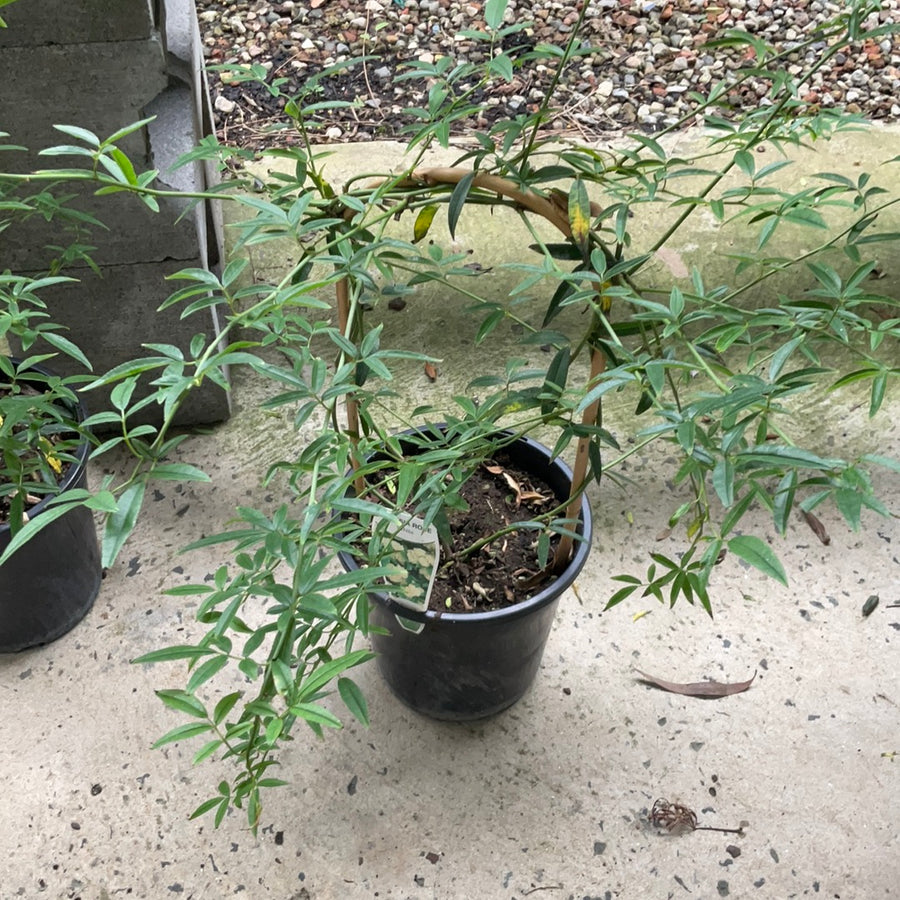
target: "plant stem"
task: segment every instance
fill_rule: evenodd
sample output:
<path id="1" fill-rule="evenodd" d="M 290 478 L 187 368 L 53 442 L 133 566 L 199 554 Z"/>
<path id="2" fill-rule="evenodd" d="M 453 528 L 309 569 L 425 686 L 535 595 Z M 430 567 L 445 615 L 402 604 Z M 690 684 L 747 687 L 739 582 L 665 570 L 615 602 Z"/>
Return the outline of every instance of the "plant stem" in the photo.
<path id="1" fill-rule="evenodd" d="M 350 341 L 350 304 L 348 280 L 345 275 L 335 285 L 339 328 L 341 334 Z M 347 421 L 347 433 L 355 450 L 358 448 L 359 436 L 359 413 L 358 402 L 353 394 L 348 393 L 345 406 Z M 356 492 L 359 497 L 364 493 L 365 485 L 363 477 L 359 474 L 354 482 Z M 351 461 L 354 470 L 358 470 L 360 464 L 358 455 L 355 451 Z"/>
<path id="2" fill-rule="evenodd" d="M 580 493 L 586 479 L 589 460 L 589 447 L 592 440 L 590 436 L 582 435 L 578 441 L 572 479 L 572 492 L 569 505 L 566 511 L 566 518 L 577 521 L 580 507 Z M 573 550 L 573 538 L 569 535 L 563 534 L 556 550 L 552 564 L 552 571 L 559 572 L 567 565 Z M 591 350 L 591 364 L 590 383 L 595 383 L 605 370 L 605 355 L 593 344 Z M 597 420 L 600 410 L 601 398 L 599 397 L 583 411 L 582 424 L 592 427 Z M 574 493 L 577 487 L 579 493 Z"/>

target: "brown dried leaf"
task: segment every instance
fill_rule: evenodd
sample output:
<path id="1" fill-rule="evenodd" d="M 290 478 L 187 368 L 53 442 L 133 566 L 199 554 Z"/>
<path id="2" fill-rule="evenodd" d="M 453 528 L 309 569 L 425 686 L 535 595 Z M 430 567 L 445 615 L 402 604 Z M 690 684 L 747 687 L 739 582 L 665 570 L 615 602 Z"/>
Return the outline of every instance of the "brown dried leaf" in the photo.
<path id="1" fill-rule="evenodd" d="M 801 514 L 809 527 L 820 541 L 826 546 L 830 545 L 831 539 L 825 528 L 819 519 L 813 514 L 801 509 Z"/>
<path id="2" fill-rule="evenodd" d="M 519 493 L 516 498 L 517 506 L 522 502 L 530 502 L 543 503 L 550 499 L 548 495 L 543 494 L 537 491 L 529 490 L 524 490 Z"/>
<path id="3" fill-rule="evenodd" d="M 722 683 L 714 681 L 708 681 L 693 683 L 674 683 L 647 674 L 639 670 L 635 670 L 644 682 L 666 691 L 688 696 L 707 698 L 719 698 L 746 691 L 755 679 L 756 670 L 750 679 L 744 682 L 730 683 Z"/>
<path id="4" fill-rule="evenodd" d="M 426 362 L 424 365 L 424 370 L 425 374 L 431 382 L 435 382 L 437 378 L 438 373 L 436 368 L 431 362 Z"/>

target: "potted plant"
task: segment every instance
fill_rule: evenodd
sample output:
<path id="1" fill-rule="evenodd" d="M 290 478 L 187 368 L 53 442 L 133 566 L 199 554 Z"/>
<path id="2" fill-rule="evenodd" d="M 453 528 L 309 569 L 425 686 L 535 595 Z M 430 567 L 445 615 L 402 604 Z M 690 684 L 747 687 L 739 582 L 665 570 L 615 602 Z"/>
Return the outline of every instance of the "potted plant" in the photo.
<path id="1" fill-rule="evenodd" d="M 732 32 L 721 43 L 754 50 L 755 61 L 695 103 L 711 134 L 691 157 L 672 155 L 658 136 L 636 134 L 619 150 L 555 140 L 543 130 L 552 114 L 552 90 L 538 108 L 473 131 L 476 145 L 449 168 L 422 167 L 422 154 L 431 142 L 445 143 L 452 125 L 480 112 L 479 88 L 536 61 L 560 72 L 581 53 L 586 4 L 565 48 L 535 47 L 512 58 L 499 48 L 517 26 L 503 27 L 504 0 L 485 3 L 485 64 L 415 63 L 409 77 L 423 79 L 425 104 L 411 113 L 412 162 L 399 173 L 354 178 L 341 188 L 329 183 L 311 134 L 328 104 L 284 98 L 301 144 L 266 154 L 292 166 L 231 200 L 251 215 L 238 224 L 234 256 L 220 276 L 188 269 L 168 303 L 183 305 L 185 316 L 218 303 L 225 321 L 221 339 L 197 337 L 188 356 L 154 345 L 151 355 L 107 374 L 100 383 L 117 383 L 124 418 L 134 380 L 154 374 L 164 431 L 143 436 L 149 447 L 163 448 L 165 424 L 190 386 L 229 365 L 245 365 L 274 386 L 266 407 L 289 409 L 301 442 L 285 441 L 286 453 L 264 476 L 286 499 L 274 511 L 241 507 L 235 526 L 191 545 L 231 548 L 211 583 L 182 586 L 171 593 L 198 598 L 202 637 L 143 656 L 139 662 L 188 661 L 186 681 L 157 692 L 165 704 L 191 718 L 159 739 L 159 746 L 203 736 L 196 762 L 218 755 L 236 762 L 239 772 L 194 812 L 214 812 L 217 825 L 233 805 L 245 809 L 252 828 L 259 824 L 261 790 L 277 784 L 278 747 L 304 722 L 318 735 L 341 722 L 323 698 L 334 688 L 354 717 L 367 723 L 367 704 L 349 673 L 373 654 L 360 640 L 413 641 L 421 624 L 462 628 L 485 599 L 471 580 L 470 613 L 430 615 L 397 603 L 397 540 L 413 518 L 415 531 L 433 527 L 448 559 L 465 569 L 480 550 L 496 556 L 506 534 L 524 529 L 533 540 L 528 570 L 509 590 L 538 592 L 587 548 L 583 495 L 591 479 L 614 480 L 620 467 L 646 446 L 661 443 L 678 459 L 674 478 L 690 492 L 668 519 L 685 541 L 678 554 L 653 553 L 645 574 L 619 573 L 609 606 L 637 593 L 710 608 L 715 564 L 728 552 L 783 582 L 787 575 L 767 542 L 741 528 L 752 505 L 767 508 L 781 533 L 798 505 L 807 513 L 830 499 L 854 528 L 865 508 L 886 512 L 873 492 L 869 468 L 898 464 L 873 454 L 845 460 L 799 443 L 791 433 L 790 399 L 799 392 L 868 383 L 870 414 L 875 415 L 897 370 L 890 353 L 900 335 L 897 301 L 871 290 L 869 249 L 896 236 L 879 222 L 899 198 L 871 180 L 823 172 L 812 187 L 780 188 L 771 180 L 788 158 L 759 166 L 756 150 L 794 148 L 860 122 L 846 114 L 804 107 L 801 90 L 843 45 L 881 33 L 865 26 L 877 4 L 857 1 L 799 46 L 779 54 L 748 33 Z M 470 299 L 488 372 L 447 408 L 396 404 L 393 386 L 397 366 L 435 364 L 425 354 L 384 344 L 381 324 L 370 324 L 369 306 L 428 282 L 440 283 Z M 509 262 L 523 276 L 514 296 L 539 290 L 546 299 L 537 317 L 481 291 L 465 257 L 424 241 L 443 207 L 451 236 L 466 209 L 486 203 L 519 221 L 536 255 Z M 752 224 L 754 243 L 736 259 L 736 278 L 711 285 L 700 271 L 676 285 L 651 274 L 648 263 L 702 212 L 727 226 Z M 462 489 L 489 468 L 506 484 L 505 504 L 516 506 L 527 492 L 551 497 L 516 525 L 501 524 L 455 550 L 446 535 L 471 506 Z M 572 475 L 548 476 L 550 491 L 506 482 L 504 451 L 533 434 L 549 435 L 550 457 L 573 456 Z M 277 284 L 247 284 L 242 252 L 254 243 L 290 239 L 293 261 Z M 490 354 L 501 323 L 515 322 L 531 346 L 547 347 L 547 365 L 532 368 L 510 354 Z M 97 166 L 87 176 L 105 190 L 131 191 L 148 200 L 165 193 L 121 164 Z M 731 93 L 750 78 L 771 80 L 766 102 L 736 118 L 724 115 Z M 630 397 L 634 410 L 628 435 L 613 433 L 602 418 L 607 397 Z M 803 255 L 787 255 L 776 238 L 788 226 L 812 228 L 821 238 Z M 660 223 L 646 247 L 637 246 L 631 223 L 644 215 Z M 826 47 L 798 76 L 787 71 L 813 44 Z M 808 274 L 811 285 L 786 287 L 778 279 L 795 268 Z M 208 141 L 192 155 L 225 159 L 231 152 Z M 220 688 L 219 674 L 235 665 L 246 681 Z M 850 365 L 836 372 L 827 353 L 835 348 Z M 348 572 L 332 565 L 340 555 L 358 561 Z M 372 593 L 394 597 L 373 613 Z M 534 218 L 551 223 L 558 237 L 536 228 Z M 327 72 L 309 81 L 305 91 L 314 93 Z M 268 78 L 252 69 L 231 77 Z"/>
<path id="2" fill-rule="evenodd" d="M 92 606 L 101 582 L 100 552 L 92 511 L 76 501 L 87 497 L 86 465 L 91 445 L 84 430 L 85 408 L 75 389 L 79 377 L 58 377 L 42 365 L 53 354 L 32 354 L 20 359 L 0 354 L 0 557 L 0 652 L 16 651 L 55 640 L 79 622 Z M 44 307 L 39 295 L 42 288 L 66 280 L 60 276 L 33 278 L 0 273 L 0 335 L 16 335 L 28 349 L 39 335 L 81 363 L 88 363 L 77 349 L 43 319 Z M 25 541 L 29 524 L 32 538 Z"/>
<path id="3" fill-rule="evenodd" d="M 134 524 L 146 481 L 157 471 L 161 477 L 200 478 L 203 474 L 189 466 L 162 464 L 162 459 L 181 437 L 148 448 L 140 440 L 141 431 L 122 418 L 122 409 L 99 409 L 90 417 L 79 389 L 95 379 L 88 359 L 55 319 L 42 294 L 76 280 L 61 274 L 74 260 L 92 266 L 89 230 L 103 226 L 92 216 L 68 204 L 73 197 L 58 187 L 74 174 L 59 172 L 45 178 L 9 173 L 0 174 L 0 233 L 33 216 L 52 221 L 56 233 L 70 243 L 46 248 L 53 256 L 43 273 L 0 272 L 0 652 L 12 652 L 48 643 L 68 632 L 89 612 L 100 589 L 103 567 L 112 564 Z M 136 459 L 135 469 L 117 485 L 108 477 L 94 490 L 88 489 L 87 460 L 119 444 L 129 447 Z M 101 442 L 93 437 L 93 426 L 115 424 L 120 432 Z M 52 371 L 55 360 L 66 356 L 70 373 L 64 376 Z M 93 515 L 106 518 L 102 551 Z M 21 147 L 3 143 L 0 150 L 19 151 Z M 116 400 L 120 402 L 128 388 L 118 388 Z"/>

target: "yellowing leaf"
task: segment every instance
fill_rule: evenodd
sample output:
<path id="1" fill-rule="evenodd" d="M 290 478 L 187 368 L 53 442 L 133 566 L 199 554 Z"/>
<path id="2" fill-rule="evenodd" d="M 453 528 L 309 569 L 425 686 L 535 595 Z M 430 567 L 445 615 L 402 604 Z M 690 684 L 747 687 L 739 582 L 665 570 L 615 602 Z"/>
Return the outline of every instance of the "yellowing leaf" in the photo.
<path id="1" fill-rule="evenodd" d="M 414 224 L 414 232 L 413 243 L 417 243 L 423 239 L 427 234 L 434 219 L 436 213 L 438 209 L 438 205 L 430 205 L 421 209 Z"/>
<path id="2" fill-rule="evenodd" d="M 580 179 L 576 179 L 571 188 L 568 197 L 568 217 L 573 239 L 586 257 L 588 251 L 591 226 L 590 203 L 584 183 Z"/>

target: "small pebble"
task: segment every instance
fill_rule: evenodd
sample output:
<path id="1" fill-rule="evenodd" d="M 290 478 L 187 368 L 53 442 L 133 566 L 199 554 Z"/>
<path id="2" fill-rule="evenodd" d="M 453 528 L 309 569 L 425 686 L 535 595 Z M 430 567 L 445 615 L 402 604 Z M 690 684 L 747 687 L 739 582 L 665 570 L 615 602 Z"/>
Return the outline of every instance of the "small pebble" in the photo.
<path id="1" fill-rule="evenodd" d="M 290 0 L 262 3 L 257 0 L 195 0 L 205 58 L 211 65 L 238 62 L 258 64 L 287 80 L 280 86 L 286 97 L 298 95 L 309 73 L 343 60 L 370 54 L 371 59 L 327 80 L 339 99 L 352 101 L 355 107 L 324 112 L 314 135 L 329 141 L 363 140 L 365 135 L 389 136 L 398 133 L 403 108 L 422 104 L 423 80 L 394 81 L 398 66 L 413 60 L 437 66 L 444 57 L 477 63 L 485 58 L 485 46 L 467 36 L 465 30 L 483 28 L 484 3 L 473 0 L 408 0 L 402 5 L 391 1 L 308 4 Z M 734 27 L 759 36 L 780 51 L 800 46 L 842 6 L 823 0 L 718 0 L 716 5 L 683 0 L 594 0 L 584 24 L 584 41 L 593 51 L 571 66 L 555 88 L 554 104 L 570 113 L 549 123 L 553 130 L 605 135 L 633 126 L 651 132 L 686 117 L 695 106 L 691 92 L 703 92 L 746 64 L 745 47 L 713 47 L 712 42 Z M 900 121 L 900 38 L 882 33 L 866 44 L 843 49 L 803 89 L 807 104 L 842 109 L 883 121 Z M 574 5 L 557 0 L 510 0 L 503 22 L 526 26 L 502 41 L 510 56 L 543 42 L 559 46 L 578 20 Z M 240 143 L 243 135 L 250 139 L 283 114 L 284 99 L 253 83 L 234 83 L 230 98 L 217 94 L 214 104 L 221 125 L 228 115 L 228 140 Z M 508 114 L 530 112 L 543 97 L 554 75 L 553 66 L 541 63 L 530 67 L 523 86 L 496 77 L 483 98 L 485 128 L 493 121 L 490 110 L 496 107 Z M 730 101 L 733 113 L 769 104 L 764 81 L 755 78 Z M 807 70 L 826 48 L 822 41 L 786 61 L 793 76 Z M 900 24 L 900 4 L 891 0 L 864 27 Z M 210 72 L 214 93 L 230 75 L 226 72 Z"/>

